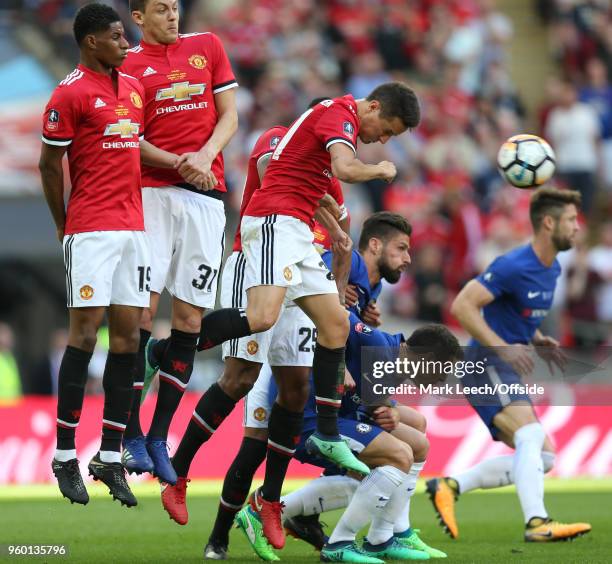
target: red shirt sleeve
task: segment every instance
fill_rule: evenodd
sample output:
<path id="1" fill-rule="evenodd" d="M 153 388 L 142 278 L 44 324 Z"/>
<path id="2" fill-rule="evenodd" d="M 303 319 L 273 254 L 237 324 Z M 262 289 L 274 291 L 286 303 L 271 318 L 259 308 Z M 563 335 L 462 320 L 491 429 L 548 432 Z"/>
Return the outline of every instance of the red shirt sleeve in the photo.
<path id="1" fill-rule="evenodd" d="M 356 116 L 340 103 L 336 102 L 328 107 L 320 118 L 315 127 L 315 133 L 324 145 L 327 151 L 335 143 L 343 143 L 347 145 L 355 152 L 358 127 Z"/>
<path id="2" fill-rule="evenodd" d="M 81 114 L 81 104 L 74 88 L 64 87 L 58 87 L 53 93 L 45 109 L 43 116 L 43 122 L 42 141 L 48 144 L 59 146 L 68 146 L 72 142 Z"/>
<path id="3" fill-rule="evenodd" d="M 232 69 L 229 59 L 221 41 L 217 35 L 211 33 L 209 36 L 211 41 L 210 46 L 212 57 L 211 65 L 212 63 L 212 84 L 213 94 L 217 94 L 224 91 L 237 86 L 237 82 Z"/>

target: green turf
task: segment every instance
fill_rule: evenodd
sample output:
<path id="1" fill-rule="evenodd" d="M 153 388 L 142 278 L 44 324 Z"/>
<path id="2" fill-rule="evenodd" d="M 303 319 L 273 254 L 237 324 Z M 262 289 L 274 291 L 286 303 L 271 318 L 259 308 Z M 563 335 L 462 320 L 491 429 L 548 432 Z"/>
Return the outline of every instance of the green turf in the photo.
<path id="1" fill-rule="evenodd" d="M 169 520 L 161 506 L 155 484 L 149 483 L 134 487 L 140 502 L 138 507 L 129 510 L 112 501 L 102 486 L 88 485 L 92 499 L 87 507 L 72 505 L 57 495 L 54 486 L 0 488 L 0 543 L 66 544 L 69 548 L 68 558 L 38 558 L 37 561 L 60 562 L 65 559 L 74 562 L 202 562 L 203 548 L 216 513 L 218 484 L 195 484 L 187 496 L 191 522 L 183 528 Z M 610 505 L 612 486 L 611 481 L 580 481 L 576 482 L 548 481 L 547 507 L 554 517 L 560 520 L 580 520 L 592 522 L 594 532 L 573 542 L 542 545 L 528 545 L 522 542 L 521 516 L 518 501 L 511 488 L 482 494 L 474 493 L 464 496 L 456 507 L 461 536 L 458 541 L 449 540 L 437 526 L 429 501 L 423 493 L 417 494 L 412 501 L 412 525 L 421 528 L 421 537 L 431 545 L 447 552 L 450 556 L 445 562 L 520 563 L 524 562 L 591 563 L 612 562 L 612 512 Z M 284 562 L 318 562 L 318 554 L 299 541 L 288 539 L 287 547 L 278 553 Z M 237 530 L 231 533 L 230 559 L 234 562 L 258 562 Z M 332 525 L 340 513 L 324 515 L 324 521 Z M 13 556 L 10 560 L 24 560 Z"/>

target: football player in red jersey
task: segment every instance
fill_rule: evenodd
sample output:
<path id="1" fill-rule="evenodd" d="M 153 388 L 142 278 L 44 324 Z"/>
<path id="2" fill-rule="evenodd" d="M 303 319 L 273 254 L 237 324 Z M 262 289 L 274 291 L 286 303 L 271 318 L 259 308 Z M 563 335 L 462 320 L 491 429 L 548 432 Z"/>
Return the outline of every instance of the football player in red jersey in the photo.
<path id="1" fill-rule="evenodd" d="M 248 337 L 223 343 L 223 356 L 225 367 L 222 377 L 205 392 L 195 409 L 191 422 L 172 460 L 178 479 L 176 486 L 166 485 L 162 492 L 162 502 L 171 517 L 179 524 L 186 524 L 188 516 L 185 502 L 188 470 L 193 459 L 202 444 L 208 440 L 220 425 L 219 414 L 223 420 L 238 401 L 247 394 L 258 377 L 262 364 L 268 362 L 273 368 L 276 378 L 284 380 L 307 381 L 316 337 L 315 328 L 310 319 L 293 303 L 287 303 L 274 329 Z M 338 250 L 348 258 L 347 279 L 350 268 L 351 246 L 348 232 L 348 218 L 340 184 L 336 178 L 328 178 L 328 195 L 316 215 L 332 232 L 328 238 L 330 245 L 334 242 L 338 244 Z M 275 126 L 264 132 L 257 140 L 249 158 L 248 171 L 241 206 L 241 216 L 254 193 L 260 188 L 262 178 L 274 150 L 286 132 L 286 127 Z M 222 279 L 221 307 L 239 307 L 245 305 L 247 300 L 244 288 L 245 261 L 242 251 L 239 227 L 235 235 L 233 252 L 225 263 Z M 300 418 L 308 393 L 308 385 L 289 395 L 280 397 L 271 410 L 286 412 Z M 246 449 L 252 448 L 256 450 L 242 453 L 245 458 L 266 456 L 266 442 L 246 440 Z M 233 516 L 231 509 L 223 515 L 228 519 L 228 530 Z M 314 105 L 327 98 L 318 98 L 310 104 Z M 221 403 L 218 397 L 231 399 Z M 233 498 L 226 494 L 228 501 Z"/>
<path id="2" fill-rule="evenodd" d="M 236 81 L 224 49 L 218 37 L 211 33 L 179 34 L 179 0 L 130 0 L 130 10 L 143 35 L 142 41 L 130 51 L 121 69 L 139 79 L 145 90 L 144 120 L 146 125 L 145 139 L 156 146 L 181 156 L 175 170 L 144 166 L 142 172 L 144 218 L 153 254 L 151 272 L 151 302 L 143 317 L 137 374 L 130 418 L 124 438 L 124 463 L 129 472 L 153 471 L 164 483 L 176 484 L 177 477 L 169 460 L 166 443 L 169 426 L 190 378 L 203 311 L 214 306 L 224 244 L 225 212 L 222 196 L 226 191 L 221 152 L 237 129 L 235 98 Z M 147 381 L 159 367 L 159 390 L 156 408 L 146 439 L 139 423 L 139 406 L 145 378 L 145 355 Z M 171 337 L 158 342 L 151 341 L 145 351 L 163 287 L 172 295 Z"/>
<path id="3" fill-rule="evenodd" d="M 247 308 L 224 308 L 210 313 L 203 321 L 198 349 L 205 350 L 225 341 L 268 330 L 277 321 L 284 299 L 294 301 L 315 324 L 318 334 L 313 360 L 313 376 L 317 405 L 317 432 L 309 438 L 308 448 L 342 467 L 366 474 L 370 469 L 355 458 L 338 433 L 337 416 L 342 388 L 344 348 L 349 328 L 346 312 L 338 299 L 336 286 L 313 246 L 309 225 L 332 176 L 351 184 L 379 178 L 390 182 L 396 175 L 395 165 L 387 161 L 369 165 L 356 158 L 357 137 L 366 143 L 387 141 L 420 123 L 420 111 L 417 97 L 409 87 L 400 83 L 387 83 L 378 87 L 365 99 L 356 100 L 350 95 L 323 102 L 308 110 L 294 122 L 274 150 L 260 189 L 251 198 L 241 222 L 241 238 L 246 263 L 244 287 L 248 296 Z M 300 430 L 300 423 L 296 413 L 279 413 L 272 415 L 269 424 L 269 444 L 275 443 L 274 456 L 269 451 L 267 474 L 276 473 L 277 480 L 270 480 L 270 486 L 251 497 L 251 506 L 263 521 L 264 533 L 273 547 L 282 547 L 284 543 L 278 501 L 284 476 Z M 305 382 L 279 382 L 279 394 L 290 394 Z M 226 397 L 227 406 L 232 398 Z"/>
<path id="4" fill-rule="evenodd" d="M 89 3 L 76 14 L 73 33 L 80 48 L 80 64 L 55 89 L 44 113 L 41 157 L 39 165 L 44 193 L 56 226 L 58 239 L 62 242 L 66 269 L 69 316 L 69 341 L 60 366 L 57 417 L 57 447 L 52 464 L 61 492 L 72 502 L 86 504 L 89 498 L 80 473 L 75 449 L 75 433 L 80 418 L 89 363 L 96 341 L 97 331 L 107 313 L 110 327 L 110 347 L 103 378 L 105 397 L 101 448 L 88 465 L 90 474 L 107 484 L 114 498 L 131 507 L 137 503 L 127 484 L 120 458 L 121 440 L 128 418 L 138 343 L 138 327 L 143 308 L 149 303 L 149 291 L 146 281 L 150 267 L 149 248 L 144 230 L 140 182 L 141 136 L 143 120 L 143 92 L 138 80 L 116 71 L 126 57 L 128 45 L 118 13 L 106 5 Z M 142 142 L 142 159 L 150 163 L 171 168 L 177 161 L 176 155 L 161 151 Z M 62 159 L 67 152 L 72 187 L 66 210 L 64 203 Z"/>

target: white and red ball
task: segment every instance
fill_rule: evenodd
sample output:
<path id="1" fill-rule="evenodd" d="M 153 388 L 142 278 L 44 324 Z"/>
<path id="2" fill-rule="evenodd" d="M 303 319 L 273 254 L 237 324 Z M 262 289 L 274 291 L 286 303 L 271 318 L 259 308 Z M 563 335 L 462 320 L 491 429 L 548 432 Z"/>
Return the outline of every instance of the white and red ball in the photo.
<path id="1" fill-rule="evenodd" d="M 555 154 L 548 142 L 538 136 L 529 134 L 519 134 L 511 137 L 503 143 L 498 153 L 497 162 L 500 172 L 504 179 L 512 185 L 518 188 L 525 189 L 541 186 L 553 176 L 555 169 Z"/>

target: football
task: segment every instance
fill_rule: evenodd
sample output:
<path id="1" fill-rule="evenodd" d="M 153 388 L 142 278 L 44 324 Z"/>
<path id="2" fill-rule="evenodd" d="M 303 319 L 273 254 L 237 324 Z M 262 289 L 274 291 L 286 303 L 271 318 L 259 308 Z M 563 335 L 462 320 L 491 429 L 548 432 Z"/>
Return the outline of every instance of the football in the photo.
<path id="1" fill-rule="evenodd" d="M 519 134 L 511 137 L 504 142 L 498 153 L 497 161 L 498 167 L 503 178 L 512 185 L 518 188 L 525 189 L 540 186 L 551 178 L 555 170 L 555 155 L 547 141 L 535 135 L 527 134 Z"/>

